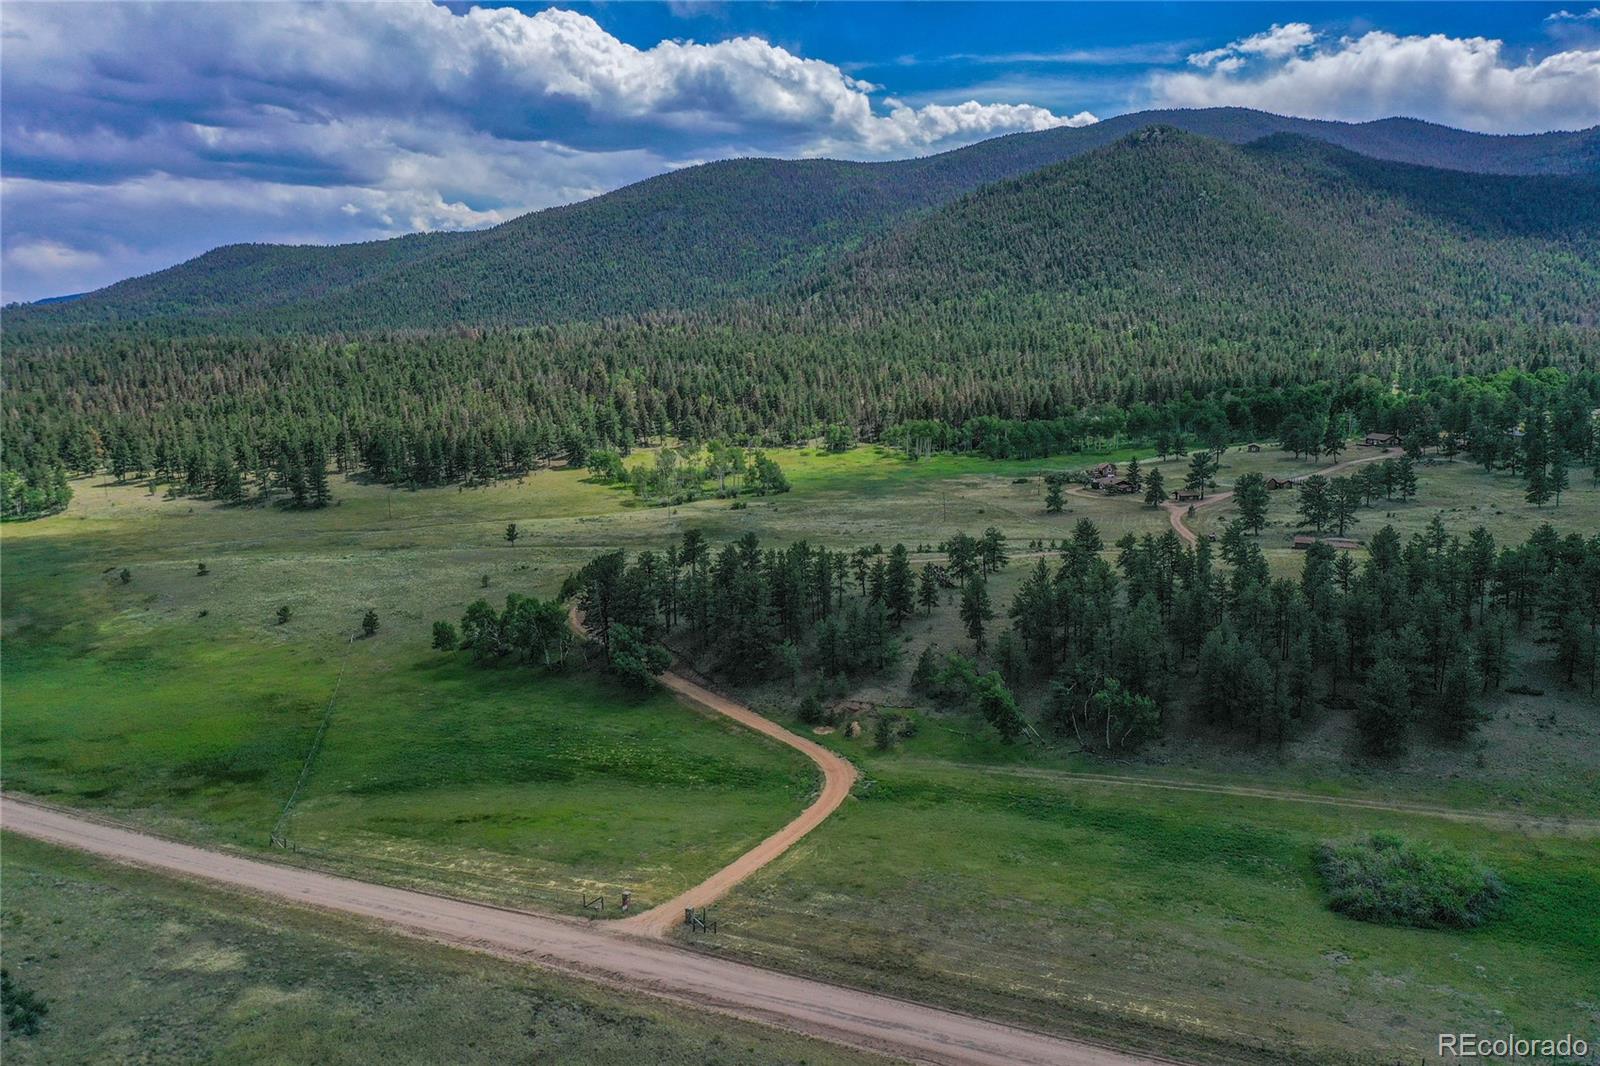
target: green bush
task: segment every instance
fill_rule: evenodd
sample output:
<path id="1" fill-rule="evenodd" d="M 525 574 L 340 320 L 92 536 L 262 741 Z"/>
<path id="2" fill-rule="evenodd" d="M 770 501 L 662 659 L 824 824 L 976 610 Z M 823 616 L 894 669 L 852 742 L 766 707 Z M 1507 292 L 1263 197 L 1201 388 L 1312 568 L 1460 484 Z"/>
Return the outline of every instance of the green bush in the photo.
<path id="1" fill-rule="evenodd" d="M 0 969 L 0 1010 L 2 1010 L 7 1031 L 21 1035 L 36 1035 L 49 1008 L 47 1004 L 34 993 L 15 984 L 7 970 Z"/>
<path id="2" fill-rule="evenodd" d="M 1335 912 L 1363 921 L 1426 928 L 1475 928 L 1494 916 L 1505 896 L 1505 888 L 1495 873 L 1468 856 L 1447 848 L 1410 842 L 1397 835 L 1379 832 L 1356 840 L 1324 843 L 1318 850 L 1318 868 L 1329 893 L 1329 905 Z"/>

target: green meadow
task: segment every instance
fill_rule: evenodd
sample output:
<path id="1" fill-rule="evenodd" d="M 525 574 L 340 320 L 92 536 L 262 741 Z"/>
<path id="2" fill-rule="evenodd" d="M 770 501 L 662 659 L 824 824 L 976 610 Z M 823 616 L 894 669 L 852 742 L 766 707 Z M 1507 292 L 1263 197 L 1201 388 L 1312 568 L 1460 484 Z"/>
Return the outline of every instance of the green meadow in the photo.
<path id="1" fill-rule="evenodd" d="M 947 760 L 951 744 L 934 723 L 891 754 L 840 740 L 864 769 L 855 800 L 784 858 L 741 886 L 717 910 L 724 930 L 714 950 L 862 986 L 1200 1061 L 1394 1062 L 1420 1059 L 1437 1033 L 1500 1024 L 1520 1032 L 1579 1032 L 1600 1022 L 1592 978 L 1600 969 L 1600 827 L 1572 830 L 1457 822 L 1414 814 L 1152 788 Z M 1387 928 L 1341 918 L 1327 909 L 1314 867 L 1317 844 L 1375 829 L 1456 845 L 1497 869 L 1509 888 L 1507 910 L 1483 928 L 1468 932 Z"/>
<path id="2" fill-rule="evenodd" d="M 515 964 L 377 932 L 356 922 L 254 899 L 245 907 L 236 895 L 109 864 L 7 834 L 3 839 L 7 888 L 0 918 L 6 941 L 6 969 L 17 985 L 43 1000 L 46 1009 L 36 1034 L 5 1036 L 4 1056 L 17 1065 L 144 1062 L 368 1064 L 377 1061 L 420 1063 L 536 1062 L 571 1066 L 652 1063 L 674 1066 L 837 1066 L 874 1061 L 817 1042 L 736 1021 L 692 1013 Z"/>
<path id="3" fill-rule="evenodd" d="M 292 860 L 390 882 L 572 914 L 580 895 L 631 889 L 644 904 L 692 885 L 799 812 L 817 787 L 812 765 L 790 750 L 704 716 L 662 694 L 636 695 L 576 663 L 557 675 L 509 665 L 484 668 L 429 648 L 431 621 L 457 618 L 474 598 L 554 592 L 564 576 L 601 550 L 660 548 L 694 527 L 716 542 L 755 530 L 766 543 L 934 544 L 956 530 L 1003 529 L 1018 554 L 1092 517 L 1106 540 L 1169 529 L 1166 515 L 1133 499 L 1070 494 L 1063 515 L 1044 513 L 1041 471 L 1082 469 L 1101 455 L 1008 462 L 946 456 L 916 462 L 866 446 L 845 453 L 777 452 L 794 491 L 734 510 L 723 500 L 654 508 L 576 471 L 549 470 L 487 488 L 404 491 L 338 480 L 335 505 L 319 513 L 218 505 L 87 480 L 64 515 L 3 528 L 5 738 L 0 759 L 6 789 L 110 814 L 213 845 L 264 851 L 325 717 L 327 735 L 284 826 Z M 722 933 L 695 946 L 1046 1028 L 1213 1061 L 1393 1062 L 1397 1047 L 1416 1058 L 1440 1026 L 1541 1032 L 1600 1026 L 1593 976 L 1600 968 L 1600 838 L 1577 822 L 1600 817 L 1600 707 L 1552 678 L 1542 647 L 1519 644 L 1514 675 L 1530 692 L 1498 695 L 1477 742 L 1422 750 L 1379 767 L 1351 758 L 1348 715 L 1324 712 L 1278 753 L 1175 724 L 1165 737 L 1125 762 L 1098 763 L 1064 743 L 1002 745 L 975 717 L 926 706 L 905 688 L 920 646 L 967 650 L 950 604 L 907 623 L 899 666 L 845 694 L 917 716 L 919 733 L 888 753 L 836 733 L 824 738 L 863 767 L 863 783 L 836 816 L 718 906 Z M 1497 868 L 1511 890 L 1504 915 L 1472 933 L 1365 926 L 1327 911 L 1313 867 L 1318 842 L 1376 829 L 1453 844 Z M 1578 476 L 1559 508 L 1527 506 L 1511 478 L 1453 463 L 1421 468 L 1417 500 L 1362 512 L 1361 537 L 1388 520 L 1408 534 L 1439 512 L 1461 534 L 1481 519 L 1505 543 L 1547 520 L 1564 532 L 1600 529 L 1600 491 Z M 1488 822 L 1156 787 L 1137 782 L 1262 788 L 1311 797 L 1451 805 L 1507 815 Z M 1296 577 L 1300 556 L 1284 546 L 1293 502 L 1275 493 L 1264 542 L 1275 570 Z M 1241 472 L 1303 473 L 1322 464 L 1231 450 L 1220 475 L 1224 489 Z M 799 693 L 781 681 L 743 693 L 756 708 L 790 723 Z M 999 615 L 1030 561 L 1019 559 L 991 582 Z M 158 909 L 106 912 L 150 928 Z M 1196 516 L 1203 533 L 1227 517 L 1226 503 Z M 370 640 L 358 635 L 367 608 L 382 622 Z M 8 890 L 20 845 L 7 840 Z M 1036 711 L 1044 693 L 1018 693 Z"/>

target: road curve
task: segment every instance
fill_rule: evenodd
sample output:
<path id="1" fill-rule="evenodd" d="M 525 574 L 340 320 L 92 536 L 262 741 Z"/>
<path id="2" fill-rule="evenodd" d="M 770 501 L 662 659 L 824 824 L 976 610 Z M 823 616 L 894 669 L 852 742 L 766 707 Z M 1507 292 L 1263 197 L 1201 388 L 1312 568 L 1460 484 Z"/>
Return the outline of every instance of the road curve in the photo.
<path id="1" fill-rule="evenodd" d="M 534 963 L 602 983 L 824 1039 L 842 1045 L 919 1062 L 957 1066 L 1146 1066 L 1167 1060 L 1141 1057 L 701 954 L 618 930 L 615 924 L 595 924 L 494 907 L 203 849 L 8 797 L 0 807 L 0 828 L 109 859 L 302 905 L 377 921 L 413 936 L 523 962 Z"/>
<path id="2" fill-rule="evenodd" d="M 717 694 L 676 673 L 661 675 L 661 684 L 688 702 L 731 719 L 752 730 L 768 736 L 808 756 L 823 773 L 823 786 L 814 801 L 795 819 L 701 883 L 662 904 L 615 923 L 628 931 L 657 936 L 683 921 L 686 907 L 702 907 L 720 898 L 741 881 L 781 855 L 835 811 L 849 795 L 858 774 L 848 760 L 809 739 L 796 735 L 741 704 Z"/>
<path id="3" fill-rule="evenodd" d="M 1167 510 L 1172 529 L 1191 546 L 1198 544 L 1198 535 L 1183 521 L 1189 510 L 1212 506 L 1225 501 L 1235 494 L 1230 490 L 1209 496 L 1204 499 L 1187 504 L 1169 500 L 1162 506 Z M 1377 454 L 1343 461 L 1322 469 L 1292 476 L 1289 480 L 1297 483 L 1315 475 L 1332 476 L 1357 465 L 1391 457 L 1391 449 L 1385 448 Z"/>
<path id="4" fill-rule="evenodd" d="M 736 885 L 785 852 L 837 809 L 847 798 L 858 774 L 850 761 L 807 738 L 794 734 L 740 703 L 716 693 L 678 673 L 669 671 L 660 677 L 661 684 L 690 704 L 732 720 L 805 754 L 823 773 L 823 786 L 816 798 L 798 817 L 704 881 L 668 901 L 614 923 L 629 932 L 660 937 L 672 926 L 683 923 L 686 908 L 705 906 L 721 898 Z M 569 623 L 580 636 L 586 635 L 576 602 L 569 607 Z"/>

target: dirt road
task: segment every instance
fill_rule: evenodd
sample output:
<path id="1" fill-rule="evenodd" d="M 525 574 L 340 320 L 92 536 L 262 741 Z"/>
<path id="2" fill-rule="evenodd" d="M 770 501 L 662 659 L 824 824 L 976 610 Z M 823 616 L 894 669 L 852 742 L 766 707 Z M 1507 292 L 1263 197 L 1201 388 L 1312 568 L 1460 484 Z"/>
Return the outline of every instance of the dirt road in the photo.
<path id="1" fill-rule="evenodd" d="M 662 684 L 687 701 L 740 723 L 745 727 L 768 736 L 808 756 L 823 772 L 823 787 L 814 801 L 794 820 L 706 880 L 669 901 L 616 923 L 630 931 L 660 936 L 668 927 L 682 922 L 685 908 L 705 906 L 726 894 L 735 885 L 776 858 L 823 821 L 846 800 L 857 777 L 855 766 L 839 755 L 806 738 L 794 734 L 739 703 L 719 695 L 678 674 L 668 672 L 661 677 Z"/>
<path id="2" fill-rule="evenodd" d="M 7 797 L 0 807 L 0 828 L 118 861 L 312 907 L 374 920 L 421 938 L 552 968 L 602 983 L 917 1062 L 987 1066 L 1034 1064 L 1057 1066 L 1134 1066 L 1162 1062 L 1027 1031 L 945 1011 L 699 954 L 603 925 L 536 915 L 363 882 L 198 848 Z"/>
<path id="3" fill-rule="evenodd" d="M 785 852 L 830 815 L 847 798 L 857 777 L 854 766 L 841 756 L 808 739 L 792 733 L 740 703 L 718 694 L 681 675 L 670 671 L 660 677 L 662 685 L 695 706 L 730 719 L 805 754 L 823 773 L 823 787 L 814 801 L 792 821 L 703 882 L 655 907 L 617 922 L 618 926 L 635 933 L 659 937 L 674 925 L 683 923 L 685 908 L 706 906 L 722 897 L 737 884 Z M 581 615 L 575 603 L 569 609 L 569 621 L 574 631 L 584 635 Z"/>
<path id="4" fill-rule="evenodd" d="M 1170 501 L 1163 504 L 1168 513 L 1171 525 L 1175 532 L 1191 546 L 1198 543 L 1198 535 L 1188 527 L 1184 520 L 1188 510 L 1212 506 L 1230 499 L 1235 494 L 1231 490 L 1209 496 L 1202 500 L 1187 504 Z M 1299 482 L 1313 475 L 1334 476 L 1354 466 L 1391 457 L 1393 450 L 1385 448 L 1377 454 L 1343 461 L 1325 468 L 1294 476 L 1290 480 Z"/>

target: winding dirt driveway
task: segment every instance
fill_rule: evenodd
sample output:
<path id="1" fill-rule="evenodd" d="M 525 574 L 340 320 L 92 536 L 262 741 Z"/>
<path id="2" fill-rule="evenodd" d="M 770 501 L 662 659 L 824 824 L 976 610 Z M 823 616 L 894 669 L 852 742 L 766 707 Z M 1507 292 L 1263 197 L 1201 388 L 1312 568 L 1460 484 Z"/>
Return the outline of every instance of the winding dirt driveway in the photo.
<path id="1" fill-rule="evenodd" d="M 1169 500 L 1162 505 L 1168 512 L 1171 525 L 1175 532 L 1191 546 L 1198 544 L 1198 536 L 1183 520 L 1191 507 L 1197 510 L 1226 501 L 1235 494 L 1231 489 L 1190 503 L 1180 503 Z M 1343 461 L 1322 469 L 1292 476 L 1289 480 L 1296 483 L 1315 475 L 1332 476 L 1358 465 L 1391 457 L 1394 449 L 1386 448 L 1376 454 Z"/>
<path id="2" fill-rule="evenodd" d="M 658 937 L 674 924 L 681 924 L 687 907 L 701 907 L 722 897 L 741 881 L 778 857 L 833 813 L 848 796 L 858 776 L 853 764 L 836 753 L 789 731 L 745 706 L 715 693 L 676 673 L 665 673 L 660 682 L 683 699 L 699 707 L 731 719 L 752 730 L 764 734 L 806 755 L 823 773 L 823 785 L 816 799 L 795 819 L 706 880 L 665 903 L 615 923 L 630 931 Z"/>
<path id="3" fill-rule="evenodd" d="M 660 936 L 673 926 L 683 923 L 686 908 L 705 906 L 721 898 L 736 885 L 784 853 L 837 809 L 847 798 L 858 776 L 851 762 L 807 738 L 794 734 L 740 703 L 714 692 L 676 672 L 669 671 L 660 677 L 661 684 L 683 700 L 702 709 L 728 718 L 804 754 L 823 772 L 823 787 L 811 804 L 787 825 L 699 884 L 657 906 L 613 923 L 621 929 L 646 936 Z M 576 602 L 568 608 L 569 625 L 581 636 L 586 636 Z"/>
<path id="4" fill-rule="evenodd" d="M 1137 1056 L 701 954 L 621 931 L 616 926 L 539 915 L 360 881 L 192 846 L 6 796 L 0 806 L 0 828 L 112 860 L 300 905 L 376 921 L 418 938 L 550 968 L 616 987 L 915 1062 L 969 1066 L 1150 1066 L 1167 1060 Z"/>

